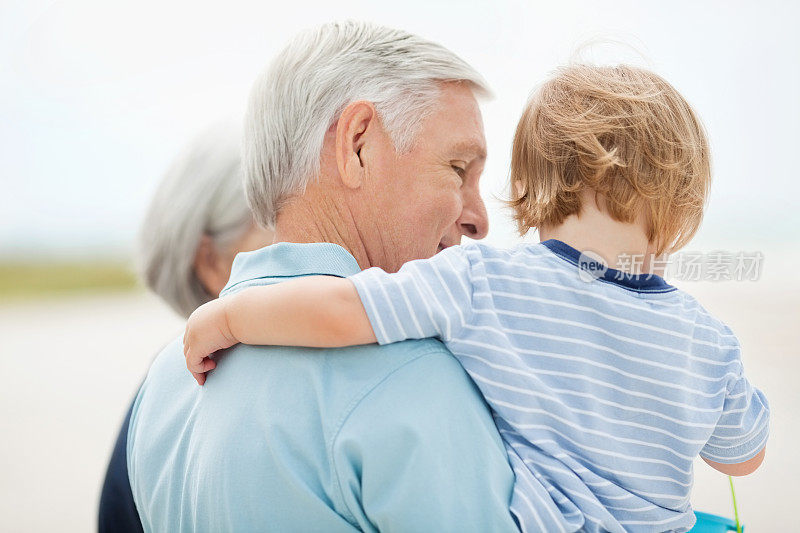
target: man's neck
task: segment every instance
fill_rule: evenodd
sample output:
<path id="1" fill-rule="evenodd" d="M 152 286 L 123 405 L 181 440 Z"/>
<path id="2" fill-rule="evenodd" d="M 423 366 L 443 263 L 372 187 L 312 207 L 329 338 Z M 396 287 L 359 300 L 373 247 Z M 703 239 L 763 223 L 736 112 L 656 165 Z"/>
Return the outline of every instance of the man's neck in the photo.
<path id="1" fill-rule="evenodd" d="M 311 190 L 301 197 L 292 201 L 281 210 L 276 221 L 274 242 L 307 243 L 325 242 L 340 245 L 352 255 L 362 269 L 373 266 L 351 213 L 345 204 L 329 197 L 317 195 Z"/>

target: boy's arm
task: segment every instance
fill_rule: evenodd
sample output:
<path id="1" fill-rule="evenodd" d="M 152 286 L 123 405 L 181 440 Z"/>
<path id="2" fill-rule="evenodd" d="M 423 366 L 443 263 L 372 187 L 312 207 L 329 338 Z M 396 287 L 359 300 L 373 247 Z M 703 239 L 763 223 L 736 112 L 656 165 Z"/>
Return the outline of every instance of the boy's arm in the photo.
<path id="1" fill-rule="evenodd" d="M 247 344 L 322 347 L 335 347 L 374 343 L 376 339 L 354 286 L 346 279 L 327 276 L 313 276 L 266 286 L 251 287 L 205 304 L 193 312 L 188 321 L 184 337 L 184 353 L 188 369 L 201 386 L 205 381 L 205 373 L 215 368 L 216 362 L 209 357 L 214 353 L 240 342 Z"/>
<path id="2" fill-rule="evenodd" d="M 249 288 L 201 306 L 190 316 L 184 338 L 184 351 L 187 367 L 201 386 L 205 379 L 204 374 L 217 365 L 209 355 L 239 342 L 248 344 L 317 347 L 338 347 L 372 343 L 386 344 L 403 340 L 436 337 L 446 341 L 452 339 L 468 321 L 472 312 L 472 274 L 471 263 L 465 248 L 456 245 L 429 259 L 407 262 L 397 273 L 389 274 L 378 268 L 370 268 L 347 279 L 325 276 L 307 277 L 272 285 Z"/>
<path id="3" fill-rule="evenodd" d="M 766 396 L 760 390 L 753 386 L 744 375 L 739 345 L 737 341 L 726 349 L 728 359 L 736 363 L 734 372 L 729 376 L 721 415 L 712 434 L 700 453 L 705 462 L 720 472 L 730 475 L 737 476 L 750 474 L 758 468 L 763 460 L 769 433 L 770 408 Z"/>
<path id="4" fill-rule="evenodd" d="M 266 286 L 252 287 L 225 297 L 225 314 L 231 336 L 238 342 L 255 345 L 272 345 L 318 347 L 337 347 L 373 343 L 377 341 L 355 288 L 349 280 L 330 276 L 312 276 Z"/>

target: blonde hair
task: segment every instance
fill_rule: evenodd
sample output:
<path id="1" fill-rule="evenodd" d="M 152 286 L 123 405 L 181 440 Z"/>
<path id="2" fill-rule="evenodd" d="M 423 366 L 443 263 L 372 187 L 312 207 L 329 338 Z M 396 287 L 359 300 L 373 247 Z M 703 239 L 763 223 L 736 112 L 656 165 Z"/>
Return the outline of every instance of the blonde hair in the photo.
<path id="1" fill-rule="evenodd" d="M 514 140 L 511 167 L 511 206 L 521 234 L 535 227 L 557 225 L 581 210 L 580 193 L 588 189 L 603 194 L 608 215 L 621 222 L 634 222 L 640 214 L 646 216 L 649 241 L 655 243 L 658 254 L 679 249 L 689 242 L 700 226 L 711 178 L 709 147 L 704 128 L 686 100 L 663 78 L 647 70 L 625 65 L 610 67 L 572 64 L 561 69 L 532 96 L 518 124 Z"/>

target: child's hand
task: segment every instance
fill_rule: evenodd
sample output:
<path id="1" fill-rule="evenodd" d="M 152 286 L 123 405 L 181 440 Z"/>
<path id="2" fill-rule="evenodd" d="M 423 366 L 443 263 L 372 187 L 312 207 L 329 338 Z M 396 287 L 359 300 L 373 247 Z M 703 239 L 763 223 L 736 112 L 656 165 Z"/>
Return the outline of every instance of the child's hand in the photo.
<path id="1" fill-rule="evenodd" d="M 187 367 L 201 387 L 206 379 L 205 373 L 216 367 L 216 362 L 208 357 L 216 351 L 230 347 L 238 342 L 231 333 L 228 323 L 226 311 L 226 301 L 224 297 L 207 303 L 196 309 L 189 317 L 183 341 Z"/>

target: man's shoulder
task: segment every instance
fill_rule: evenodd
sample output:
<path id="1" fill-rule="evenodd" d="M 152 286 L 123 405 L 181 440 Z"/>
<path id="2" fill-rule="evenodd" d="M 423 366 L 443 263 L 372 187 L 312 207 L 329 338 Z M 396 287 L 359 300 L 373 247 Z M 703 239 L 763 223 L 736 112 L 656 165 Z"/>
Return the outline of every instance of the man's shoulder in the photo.
<path id="1" fill-rule="evenodd" d="M 134 407 L 134 427 L 139 416 L 162 421 L 167 434 L 178 429 L 167 430 L 172 425 L 185 429 L 183 420 L 200 404 L 206 410 L 200 417 L 206 417 L 211 411 L 246 413 L 248 417 L 279 426 L 294 427 L 293 418 L 286 413 L 314 412 L 319 424 L 320 438 L 330 443 L 344 423 L 351 420 L 371 420 L 382 417 L 402 419 L 415 426 L 427 424 L 426 419 L 448 411 L 468 408 L 474 412 L 483 412 L 489 420 L 484 400 L 462 366 L 442 343 L 434 339 L 410 340 L 383 346 L 368 345 L 334 349 L 323 349 L 238 345 L 224 353 L 203 387 L 198 386 L 186 368 L 181 341 L 177 339 L 162 350 L 153 363 Z"/>
<path id="2" fill-rule="evenodd" d="M 197 385 L 185 366 L 181 340 L 177 339 L 163 349 L 154 362 L 135 402 L 128 445 L 149 448 L 171 448 L 184 434 L 214 427 L 215 434 L 229 431 L 233 419 L 280 429 L 277 433 L 306 440 L 309 447 L 329 448 L 345 425 L 356 430 L 377 422 L 414 428 L 424 433 L 433 431 L 443 416 L 458 413 L 448 424 L 477 430 L 474 421 L 458 417 L 481 417 L 483 425 L 491 425 L 491 417 L 481 395 L 460 364 L 441 342 L 431 339 L 405 341 L 385 346 L 369 345 L 335 349 L 319 349 L 238 345 L 224 353 L 202 388 Z"/>
<path id="3" fill-rule="evenodd" d="M 207 394 L 228 402 L 227 391 L 235 391 L 236 398 L 266 395 L 271 403 L 277 400 L 270 392 L 272 388 L 291 386 L 304 388 L 306 392 L 325 400 L 330 410 L 353 408 L 365 397 L 377 389 L 385 390 L 390 382 L 398 381 L 426 379 L 433 374 L 442 388 L 459 390 L 466 394 L 477 394 L 463 368 L 448 349 L 440 341 L 433 339 L 403 341 L 383 346 L 375 344 L 333 349 L 326 349 L 274 346 L 237 345 L 219 356 L 218 366 L 211 373 L 204 387 Z M 183 395 L 192 396 L 200 391 L 186 368 L 181 339 L 176 339 L 159 353 L 152 365 L 142 391 L 157 396 L 169 395 L 173 404 Z M 416 386 L 406 393 L 421 392 Z"/>
<path id="4" fill-rule="evenodd" d="M 315 513 L 321 524 L 330 518 L 329 507 L 354 524 L 368 524 L 370 520 L 353 514 L 362 498 L 353 487 L 357 487 L 362 456 L 368 464 L 367 470 L 381 479 L 394 479 L 394 485 L 421 487 L 437 495 L 439 488 L 426 486 L 431 470 L 444 470 L 441 487 L 468 483 L 457 477 L 465 461 L 479 461 L 469 471 L 491 471 L 499 481 L 495 485 L 510 489 L 511 477 L 502 444 L 486 404 L 460 364 L 444 346 L 436 340 L 407 341 L 385 346 L 370 345 L 329 350 L 241 345 L 227 351 L 202 388 L 198 386 L 186 368 L 180 338 L 159 353 L 138 396 L 131 422 L 128 445 L 129 474 L 138 506 L 145 516 L 178 517 L 177 505 L 194 509 L 193 501 L 209 501 L 209 509 L 229 508 L 231 517 L 246 503 L 249 510 L 256 495 L 275 501 L 275 506 L 262 509 L 256 520 L 293 524 Z M 218 494 L 209 491 L 209 479 L 238 486 L 226 502 L 217 502 Z M 411 498 L 413 505 L 397 501 L 398 513 L 413 515 L 418 500 Z M 409 467 L 407 454 L 414 456 L 417 466 Z M 164 457 L 170 457 L 170 469 L 164 470 Z M 283 511 L 303 507 L 302 514 Z M 455 463 L 442 469 L 442 461 Z M 202 442 L 202 446 L 188 446 L 192 442 Z M 491 446 L 490 452 L 474 453 Z"/>
<path id="5" fill-rule="evenodd" d="M 338 401 L 342 402 L 342 407 L 352 407 L 376 389 L 385 388 L 386 384 L 398 379 L 397 373 L 426 376 L 431 372 L 437 373 L 444 384 L 454 381 L 464 386 L 469 379 L 464 370 L 444 344 L 434 339 L 404 341 L 382 346 L 376 344 L 330 349 L 254 346 L 240 345 L 229 351 L 214 372 L 219 372 L 218 379 L 228 370 L 242 374 L 255 372 L 271 376 L 294 374 L 290 379 L 309 380 L 321 389 L 315 392 L 327 396 L 332 406 Z"/>

